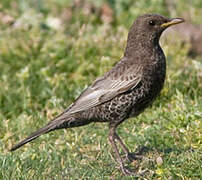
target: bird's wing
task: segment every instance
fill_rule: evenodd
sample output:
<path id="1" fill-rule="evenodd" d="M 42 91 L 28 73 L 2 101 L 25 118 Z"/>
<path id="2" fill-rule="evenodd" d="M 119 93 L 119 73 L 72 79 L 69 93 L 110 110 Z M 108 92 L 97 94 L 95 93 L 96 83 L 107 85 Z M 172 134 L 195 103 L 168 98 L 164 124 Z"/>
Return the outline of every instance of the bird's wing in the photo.
<path id="1" fill-rule="evenodd" d="M 142 68 L 143 67 L 139 66 L 136 68 L 132 67 L 130 68 L 119 77 L 115 79 L 113 79 L 109 77 L 103 77 L 98 79 L 90 86 L 85 90 L 84 91 L 64 114 L 65 115 L 76 113 L 96 106 L 110 100 L 118 95 L 123 93 L 136 87 L 139 82 L 141 81 L 142 77 Z"/>

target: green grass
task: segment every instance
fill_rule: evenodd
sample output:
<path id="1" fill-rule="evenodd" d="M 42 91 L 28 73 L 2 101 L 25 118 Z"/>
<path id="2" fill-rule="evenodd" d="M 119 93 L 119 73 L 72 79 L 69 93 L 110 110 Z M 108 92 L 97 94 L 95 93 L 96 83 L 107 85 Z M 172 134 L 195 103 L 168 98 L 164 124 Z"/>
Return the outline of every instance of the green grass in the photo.
<path id="1" fill-rule="evenodd" d="M 9 153 L 11 146 L 45 124 L 69 105 L 82 91 L 88 85 L 97 77 L 109 70 L 122 57 L 129 27 L 137 16 L 143 13 L 150 12 L 161 13 L 170 17 L 163 0 L 141 1 L 136 2 L 129 0 L 108 1 L 114 13 L 112 22 L 108 24 L 104 23 L 102 19 L 101 7 L 105 1 L 88 1 L 84 3 L 93 6 L 92 10 L 86 14 L 82 5 L 75 6 L 73 0 L 26 1 L 2 0 L 0 4 L 0 11 L 4 17 L 9 14 L 13 19 L 10 23 L 0 20 L 0 146 L 0 179 L 6 180 L 15 179 L 134 179 L 130 177 L 124 177 L 117 168 L 117 164 L 113 159 L 113 153 L 108 141 L 108 124 L 93 123 L 87 126 L 71 129 L 56 131 L 45 135 L 17 151 Z M 190 44 L 184 44 L 182 39 L 173 34 L 174 38 L 170 36 L 161 39 L 161 43 L 167 58 L 167 76 L 165 85 L 160 97 L 143 113 L 139 117 L 128 119 L 118 128 L 118 133 L 133 152 L 143 148 L 143 159 L 135 161 L 130 165 L 139 169 L 149 169 L 143 178 L 150 179 L 202 179 L 202 88 L 202 57 L 197 57 L 193 59 L 187 55 Z M 199 0 L 192 3 L 187 0 L 186 3 L 178 2 L 175 12 L 178 16 L 186 10 L 194 23 L 200 23 L 202 19 L 201 13 L 202 5 Z M 155 161 L 160 157 L 164 160 L 161 165 Z M 54 25 L 49 22 L 57 21 Z"/>

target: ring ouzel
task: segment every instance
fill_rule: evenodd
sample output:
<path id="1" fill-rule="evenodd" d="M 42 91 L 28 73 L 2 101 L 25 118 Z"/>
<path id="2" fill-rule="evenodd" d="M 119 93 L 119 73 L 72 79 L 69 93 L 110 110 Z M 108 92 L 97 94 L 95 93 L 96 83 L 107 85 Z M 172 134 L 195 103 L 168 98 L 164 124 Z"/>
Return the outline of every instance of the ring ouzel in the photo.
<path id="1" fill-rule="evenodd" d="M 92 122 L 109 122 L 109 140 L 115 153 L 117 160 L 120 164 L 120 167 L 123 173 L 129 175 L 134 174 L 134 172 L 124 166 L 122 157 L 120 155 L 115 140 L 119 143 L 129 160 L 131 154 L 116 132 L 116 127 L 129 117 L 134 117 L 141 113 L 156 97 L 160 92 L 164 83 L 166 72 L 166 61 L 165 56 L 159 44 L 159 39 L 162 33 L 167 27 L 184 22 L 184 20 L 180 18 L 169 19 L 161 15 L 153 14 L 146 14 L 137 18 L 130 29 L 124 55 L 118 63 L 107 73 L 93 82 L 91 86 L 84 90 L 81 94 L 66 110 L 40 129 L 33 133 L 28 137 L 11 148 L 11 152 L 15 150 L 27 143 L 35 139 L 41 135 L 57 129 L 76 127 L 86 125 Z"/>

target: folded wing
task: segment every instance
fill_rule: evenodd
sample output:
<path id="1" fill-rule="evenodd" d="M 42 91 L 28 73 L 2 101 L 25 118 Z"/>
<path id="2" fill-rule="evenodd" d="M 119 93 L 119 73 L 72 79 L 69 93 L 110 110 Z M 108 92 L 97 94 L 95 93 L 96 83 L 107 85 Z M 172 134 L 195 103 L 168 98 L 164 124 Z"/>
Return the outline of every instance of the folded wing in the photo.
<path id="1" fill-rule="evenodd" d="M 116 79 L 113 79 L 109 77 L 103 77 L 98 79 L 90 86 L 84 91 L 64 114 L 65 115 L 67 115 L 83 111 L 101 104 L 105 102 L 110 100 L 118 95 L 128 91 L 136 87 L 140 82 L 142 78 L 142 68 L 143 67 L 140 66 L 136 67 L 131 67 L 128 69 L 120 76 Z"/>

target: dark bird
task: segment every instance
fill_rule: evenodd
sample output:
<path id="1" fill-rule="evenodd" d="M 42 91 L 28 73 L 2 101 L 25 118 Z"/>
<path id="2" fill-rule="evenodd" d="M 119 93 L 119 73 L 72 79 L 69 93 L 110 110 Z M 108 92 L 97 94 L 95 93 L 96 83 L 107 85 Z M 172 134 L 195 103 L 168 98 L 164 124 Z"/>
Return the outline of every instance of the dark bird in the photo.
<path id="1" fill-rule="evenodd" d="M 166 61 L 165 56 L 159 44 L 159 39 L 162 33 L 167 27 L 184 22 L 184 20 L 180 18 L 176 18 L 170 19 L 160 15 L 154 14 L 146 14 L 137 18 L 130 29 L 128 36 L 126 48 L 124 54 L 120 61 L 108 72 L 103 76 L 94 81 L 91 86 L 84 90 L 81 94 L 66 110 L 43 127 L 30 135 L 30 136 L 20 142 L 11 148 L 11 152 L 19 148 L 25 144 L 35 139 L 41 135 L 57 129 L 76 127 L 86 125 L 92 122 L 109 122 L 109 140 L 115 153 L 117 160 L 120 164 L 120 167 L 123 173 L 130 175 L 135 173 L 132 170 L 128 169 L 124 166 L 123 159 L 120 155 L 115 140 L 118 142 L 128 158 L 129 160 L 131 154 L 118 135 L 117 135 L 116 130 L 117 126 L 121 124 L 125 119 L 139 115 L 156 97 L 160 92 L 164 83 L 166 72 Z"/>

